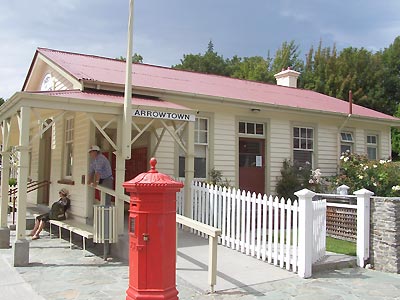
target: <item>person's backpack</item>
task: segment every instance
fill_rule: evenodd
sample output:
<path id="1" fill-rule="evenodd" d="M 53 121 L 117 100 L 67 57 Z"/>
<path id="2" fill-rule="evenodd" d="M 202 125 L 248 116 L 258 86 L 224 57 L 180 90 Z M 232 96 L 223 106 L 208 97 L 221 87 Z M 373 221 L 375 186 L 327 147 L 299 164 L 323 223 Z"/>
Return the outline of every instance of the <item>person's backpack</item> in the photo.
<path id="1" fill-rule="evenodd" d="M 52 206 L 50 211 L 49 214 L 49 218 L 52 220 L 65 220 L 66 218 L 64 208 L 65 210 L 64 205 L 63 205 L 59 202 L 55 202 Z"/>

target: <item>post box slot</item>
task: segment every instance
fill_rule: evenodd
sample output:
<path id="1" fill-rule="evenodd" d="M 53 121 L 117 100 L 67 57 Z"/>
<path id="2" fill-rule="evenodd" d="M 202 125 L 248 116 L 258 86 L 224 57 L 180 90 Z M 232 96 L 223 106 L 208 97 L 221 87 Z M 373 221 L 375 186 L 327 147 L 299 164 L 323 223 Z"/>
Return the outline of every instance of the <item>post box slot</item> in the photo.
<path id="1" fill-rule="evenodd" d="M 136 221 L 135 223 L 136 218 L 131 218 L 130 221 L 130 233 L 134 233 L 133 234 L 135 233 L 135 225 Z"/>

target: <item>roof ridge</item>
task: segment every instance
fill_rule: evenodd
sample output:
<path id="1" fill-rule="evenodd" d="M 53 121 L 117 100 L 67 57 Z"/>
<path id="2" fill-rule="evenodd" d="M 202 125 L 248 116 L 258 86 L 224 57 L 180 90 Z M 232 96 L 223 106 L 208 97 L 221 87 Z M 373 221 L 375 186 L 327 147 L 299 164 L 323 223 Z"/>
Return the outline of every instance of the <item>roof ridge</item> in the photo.
<path id="1" fill-rule="evenodd" d="M 46 51 L 55 52 L 72 55 L 88 57 L 91 57 L 99 59 L 105 59 L 114 61 L 119 62 L 117 61 L 123 62 L 125 62 L 116 58 L 112 58 L 104 56 L 97 55 L 91 54 L 87 54 L 70 51 L 59 50 L 55 49 L 46 48 L 42 47 L 38 47 L 37 49 L 39 52 L 42 51 Z"/>
<path id="2" fill-rule="evenodd" d="M 278 86 L 273 83 L 237 78 L 224 75 L 210 73 L 206 73 L 197 71 L 189 70 L 178 69 L 171 67 L 157 65 L 146 63 L 134 63 L 132 64 L 139 65 L 148 66 L 154 68 L 164 69 L 176 72 L 189 73 L 201 75 L 221 78 L 239 81 L 244 82 L 255 83 L 265 85 Z M 92 57 L 92 58 L 108 60 L 116 62 L 124 63 L 126 62 L 116 58 L 112 58 L 104 56 L 89 54 L 80 53 L 76 52 L 53 49 L 42 47 L 38 47 L 37 49 L 39 52 L 44 51 L 56 52 L 66 54 L 79 56 L 86 57 Z M 283 86 L 279 86 L 283 88 L 302 90 L 306 90 L 302 88 L 296 88 Z"/>

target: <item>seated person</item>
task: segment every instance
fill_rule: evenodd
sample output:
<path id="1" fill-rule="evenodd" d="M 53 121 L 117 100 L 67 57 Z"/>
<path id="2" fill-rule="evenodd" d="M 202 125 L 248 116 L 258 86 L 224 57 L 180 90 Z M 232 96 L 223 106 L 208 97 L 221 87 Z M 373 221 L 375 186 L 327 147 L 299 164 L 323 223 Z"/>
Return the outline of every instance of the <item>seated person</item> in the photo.
<path id="1" fill-rule="evenodd" d="M 66 218 L 65 212 L 70 206 L 70 200 L 68 197 L 68 190 L 64 188 L 59 191 L 60 199 L 52 205 L 51 209 L 49 213 L 43 214 L 37 217 L 36 218 L 34 227 L 30 234 L 32 236 L 32 240 L 40 239 L 39 235 L 45 225 L 50 219 L 55 220 L 65 220 Z"/>

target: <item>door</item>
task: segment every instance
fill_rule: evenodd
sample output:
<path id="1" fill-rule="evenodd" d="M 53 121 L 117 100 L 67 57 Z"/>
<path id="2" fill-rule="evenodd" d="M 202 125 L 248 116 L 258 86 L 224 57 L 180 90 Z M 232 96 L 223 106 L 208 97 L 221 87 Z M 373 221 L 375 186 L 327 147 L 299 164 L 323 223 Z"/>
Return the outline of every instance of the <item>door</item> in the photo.
<path id="1" fill-rule="evenodd" d="M 39 160 L 38 181 L 46 181 L 50 182 L 51 170 L 51 150 L 52 130 L 51 126 L 43 135 L 40 141 L 39 148 Z M 49 205 L 49 186 L 47 184 L 38 189 L 37 194 L 37 203 L 42 204 Z M 46 120 L 47 124 L 51 123 L 51 120 Z"/>
<path id="2" fill-rule="evenodd" d="M 126 161 L 125 164 L 126 171 L 125 172 L 125 179 L 126 181 L 130 180 L 134 178 L 138 175 L 144 172 L 147 172 L 150 168 L 149 163 L 147 159 L 147 149 L 148 148 L 145 147 L 141 148 L 135 148 L 131 150 L 131 159 Z"/>
<path id="3" fill-rule="evenodd" d="M 239 189 L 264 194 L 265 192 L 265 159 L 264 155 L 265 151 L 265 139 L 259 139 L 239 138 Z"/>
<path id="4" fill-rule="evenodd" d="M 137 148 L 131 149 L 131 159 L 125 161 L 125 181 L 131 180 L 141 173 L 146 172 L 150 169 L 149 163 L 147 159 L 147 147 Z M 111 164 L 113 177 L 115 178 L 116 160 L 115 154 L 112 152 Z M 95 192 L 95 199 L 100 200 L 100 194 L 97 189 Z M 105 152 L 102 154 L 108 158 L 110 153 Z M 115 186 L 115 180 L 114 181 Z"/>

